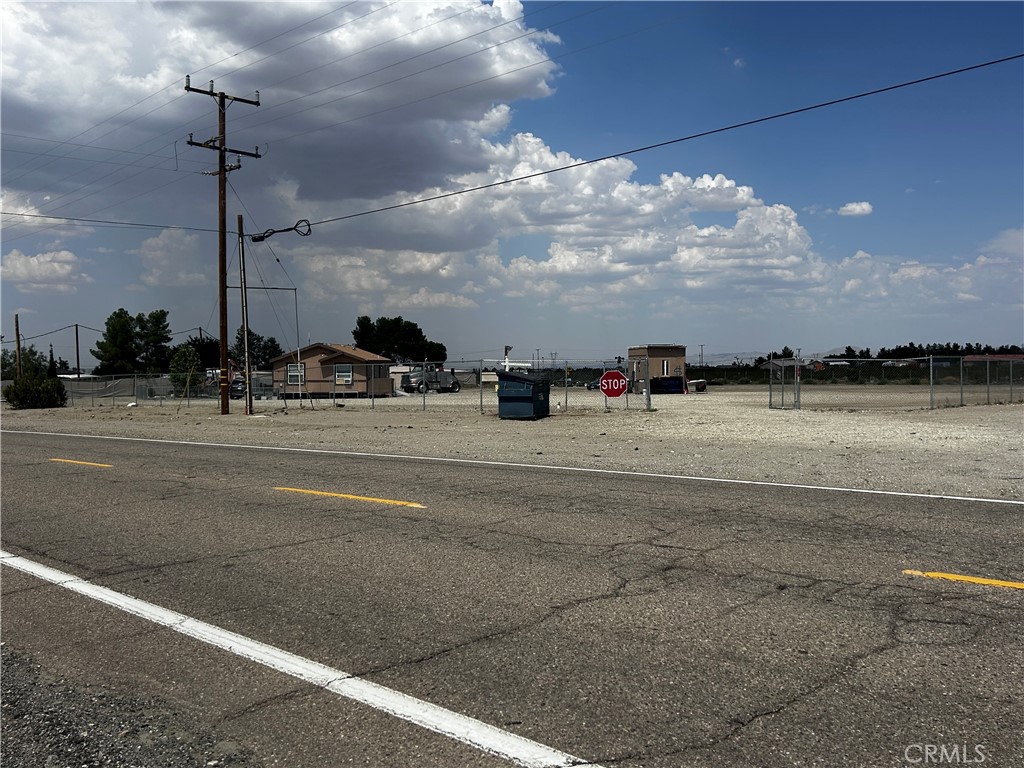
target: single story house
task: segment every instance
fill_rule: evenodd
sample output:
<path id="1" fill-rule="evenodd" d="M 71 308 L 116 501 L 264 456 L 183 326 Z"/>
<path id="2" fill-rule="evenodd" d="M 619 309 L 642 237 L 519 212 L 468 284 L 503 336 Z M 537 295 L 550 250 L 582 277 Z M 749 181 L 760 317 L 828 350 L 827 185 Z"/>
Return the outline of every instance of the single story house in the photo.
<path id="1" fill-rule="evenodd" d="M 318 342 L 284 354 L 271 360 L 274 395 L 279 398 L 387 397 L 394 395 L 394 386 L 390 374 L 390 359 L 352 346 Z"/>

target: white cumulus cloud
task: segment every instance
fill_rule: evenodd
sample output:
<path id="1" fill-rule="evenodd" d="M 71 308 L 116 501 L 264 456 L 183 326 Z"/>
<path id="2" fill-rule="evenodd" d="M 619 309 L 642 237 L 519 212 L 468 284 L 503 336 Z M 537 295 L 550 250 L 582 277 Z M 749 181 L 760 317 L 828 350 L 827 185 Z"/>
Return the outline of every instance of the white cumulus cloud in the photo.
<path id="1" fill-rule="evenodd" d="M 73 252 L 65 250 L 27 255 L 15 249 L 4 256 L 0 270 L 3 281 L 13 283 L 20 292 L 36 292 L 47 291 L 61 293 L 74 293 L 80 284 L 92 282 L 91 278 L 81 271 L 82 265 L 81 261 Z"/>
<path id="2" fill-rule="evenodd" d="M 842 206 L 838 211 L 839 216 L 866 216 L 871 214 L 873 210 L 872 205 L 868 202 L 850 202 Z"/>

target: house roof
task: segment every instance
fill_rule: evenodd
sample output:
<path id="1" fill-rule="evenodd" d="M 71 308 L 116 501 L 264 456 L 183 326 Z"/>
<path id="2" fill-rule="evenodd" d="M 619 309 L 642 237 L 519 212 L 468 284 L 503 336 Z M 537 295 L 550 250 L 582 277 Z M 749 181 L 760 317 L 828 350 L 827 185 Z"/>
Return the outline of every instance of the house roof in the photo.
<path id="1" fill-rule="evenodd" d="M 317 354 L 322 358 L 354 359 L 367 363 L 386 363 L 391 362 L 389 359 L 368 351 L 360 349 L 352 345 L 343 345 L 318 342 L 310 344 L 299 349 L 299 359 L 307 359 Z M 293 350 L 270 360 L 272 365 L 294 359 L 295 355 Z"/>

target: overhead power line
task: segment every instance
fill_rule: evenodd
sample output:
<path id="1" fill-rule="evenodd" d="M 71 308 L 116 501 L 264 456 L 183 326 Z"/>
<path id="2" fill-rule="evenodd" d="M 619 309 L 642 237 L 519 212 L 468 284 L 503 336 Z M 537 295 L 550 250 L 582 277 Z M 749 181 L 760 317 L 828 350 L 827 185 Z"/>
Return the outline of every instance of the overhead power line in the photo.
<path id="1" fill-rule="evenodd" d="M 1011 56 L 901 83 L 771 115 L 737 123 L 596 158 L 473 187 L 323 220 L 310 224 L 317 226 L 435 201 L 540 177 L 613 159 L 624 157 L 692 140 L 829 107 L 909 87 L 1024 58 L 1024 53 Z"/>
<path id="2" fill-rule="evenodd" d="M 158 157 L 158 165 L 149 165 L 126 179 L 122 179 L 121 181 L 113 180 L 108 184 L 98 189 L 94 189 L 87 193 L 56 207 L 52 205 L 56 201 L 74 194 L 84 188 L 93 186 L 98 182 L 113 176 L 121 172 L 117 168 L 97 178 L 91 180 L 80 185 L 76 188 L 63 193 L 52 198 L 47 201 L 48 212 L 52 213 L 67 207 L 72 204 L 80 202 L 85 199 L 108 189 L 116 184 L 122 183 L 125 180 L 129 180 L 149 171 L 156 170 L 164 171 L 169 170 L 179 171 L 180 170 L 177 166 L 178 162 L 185 162 L 185 158 L 179 158 L 176 149 L 176 145 L 168 144 L 157 150 L 146 153 L 139 152 L 141 159 L 145 159 L 149 157 Z M 335 30 L 348 26 L 368 17 L 395 4 L 395 0 L 370 12 L 346 21 L 342 24 L 325 31 L 318 33 L 307 38 L 294 45 L 289 46 L 274 54 L 244 65 L 226 74 L 232 74 L 255 64 L 259 62 L 280 54 L 292 48 L 296 47 L 316 38 Z M 461 15 L 473 9 L 468 9 L 465 11 L 461 11 L 445 18 L 434 21 L 418 28 L 392 38 L 391 39 L 368 47 L 355 52 L 335 61 L 339 61 L 345 59 L 364 53 L 404 37 L 440 23 L 442 23 Z M 121 128 L 131 124 L 133 122 L 152 113 L 168 105 L 180 97 L 175 98 L 135 118 L 128 122 L 114 128 L 96 139 L 93 139 L 91 144 L 87 145 L 71 145 L 73 146 L 88 147 L 95 146 L 95 142 L 104 137 L 113 133 Z M 497 28 L 497 26 L 501 26 L 523 20 L 528 16 L 531 16 L 554 8 L 565 3 L 553 3 L 537 11 L 522 14 L 514 19 L 505 21 L 498 25 L 482 31 L 485 32 Z M 71 140 L 63 142 L 55 142 L 56 145 L 41 156 L 50 158 L 45 165 L 50 163 L 57 159 L 79 159 L 70 153 L 58 156 L 52 154 L 55 150 L 67 144 L 71 144 Z M 204 69 L 208 69 L 231 58 L 241 55 L 241 54 L 252 50 L 272 40 L 287 34 L 287 32 L 285 32 L 268 39 L 234 54 L 229 56 L 212 65 L 202 68 Z M 160 163 L 173 159 L 169 156 L 158 155 L 157 153 L 170 148 L 171 146 L 175 146 L 175 150 L 173 160 L 175 165 L 173 169 L 172 168 L 160 167 Z M 132 149 L 138 149 L 152 142 L 162 138 L 181 129 L 181 127 L 179 126 L 163 133 L 159 136 L 147 140 L 142 142 Z M 287 31 L 289 32 L 293 31 L 312 22 L 338 11 L 348 7 L 348 5 L 352 5 L 354 3 L 349 3 L 349 4 L 328 13 L 322 15 L 306 23 Z M 483 32 L 476 32 L 474 34 L 449 43 L 444 44 L 424 53 L 429 53 L 440 49 L 482 33 Z M 77 171 L 61 178 L 58 183 L 65 181 L 79 174 L 82 171 Z M 136 166 L 138 163 L 130 163 L 125 165 L 115 164 L 122 168 Z M 322 91 L 317 91 L 312 94 L 307 94 L 304 98 L 311 96 Z M 291 80 L 299 75 L 293 75 L 286 79 Z M 130 107 L 117 114 L 122 114 L 132 108 Z M 417 99 L 414 103 L 418 103 L 425 99 Z M 146 100 L 145 99 L 132 106 L 136 106 Z M 513 71 L 505 74 L 511 74 L 519 70 L 511 70 Z M 83 131 L 79 136 L 83 135 L 89 131 Z M 326 63 L 320 67 L 329 65 L 331 62 Z M 105 206 L 97 210 L 102 210 L 109 206 Z M 93 213 L 97 209 L 92 210 L 88 213 Z M 136 194 L 132 197 L 137 197 L 140 195 Z M 283 104 L 279 104 L 278 107 L 283 106 Z M 22 237 L 27 235 L 21 235 L 17 237 Z M 447 92 L 440 94 L 436 94 L 439 96 Z M 289 102 L 284 102 L 284 104 L 291 103 Z M 30 137 L 20 137 L 23 138 L 32 138 Z M 162 188 L 162 184 L 161 187 L 157 187 L 156 189 Z M 363 117 L 367 117 L 371 115 L 366 115 Z M 95 163 L 100 161 L 91 161 Z M 16 239 L 10 237 L 7 239 Z M 90 162 L 88 161 L 81 160 L 84 162 Z M 487 78 L 491 80 L 495 78 Z M 128 152 L 132 150 L 124 150 Z M 187 161 L 191 163 L 195 161 Z M 153 192 L 157 190 L 149 190 Z M 147 192 L 141 194 L 149 194 Z M 372 72 L 366 74 L 373 74 Z M 157 95 L 155 93 L 151 95 Z M 413 73 L 414 75 L 418 73 Z"/>
<path id="3" fill-rule="evenodd" d="M 1024 58 L 1024 53 L 1006 57 L 893 85 L 737 123 L 595 158 L 486 184 L 322 220 L 313 223 L 309 226 L 317 226 L 417 205 L 506 185 L 597 163 L 648 151 L 733 130 L 874 96 Z M 128 227 L 161 228 L 205 232 L 214 232 L 218 230 L 170 225 L 147 224 L 119 221 L 82 219 L 7 211 L 0 211 L 0 214 L 51 219 L 80 223 Z"/>
<path id="4" fill-rule="evenodd" d="M 198 74 L 283 36 L 348 7 L 355 2 L 350 2 L 266 39 L 234 53 L 194 71 L 192 74 Z M 175 86 L 180 81 L 176 80 L 158 89 L 131 105 L 93 125 L 64 141 L 59 142 L 47 152 L 42 154 L 49 155 L 61 146 L 70 145 L 76 139 L 85 135 L 96 128 L 118 117 Z M 93 140 L 94 142 L 129 125 L 159 109 L 166 107 L 184 96 L 180 94 L 170 100 L 149 111 L 127 122 L 118 125 L 106 133 Z M 246 67 L 241 67 L 223 75 L 232 74 Z M 45 164 L 29 170 L 40 170 Z M 17 176 L 13 181 L 17 181 L 22 176 Z"/>
<path id="5" fill-rule="evenodd" d="M 27 218 L 52 220 L 113 228 L 134 228 L 175 230 L 210 233 L 216 233 L 220 230 L 215 229 L 164 224 L 128 222 L 123 221 L 79 218 L 42 214 L 7 211 L 0 211 L 0 215 L 7 216 L 18 216 Z M 4 238 L 9 241 L 13 238 Z"/>
<path id="6" fill-rule="evenodd" d="M 604 10 L 605 6 L 598 6 L 541 29 L 528 30 L 513 37 L 485 46 L 455 57 L 362 89 L 267 120 L 253 124 L 251 120 L 240 131 L 258 127 L 352 98 L 421 75 L 448 65 L 492 50 L 507 44 L 548 31 L 555 26 Z M 506 26 L 524 21 L 531 13 L 524 14 L 421 52 L 370 71 L 275 105 L 262 113 L 263 114 L 351 83 L 428 56 Z M 562 3 L 557 3 L 533 12 L 533 14 L 545 11 Z"/>

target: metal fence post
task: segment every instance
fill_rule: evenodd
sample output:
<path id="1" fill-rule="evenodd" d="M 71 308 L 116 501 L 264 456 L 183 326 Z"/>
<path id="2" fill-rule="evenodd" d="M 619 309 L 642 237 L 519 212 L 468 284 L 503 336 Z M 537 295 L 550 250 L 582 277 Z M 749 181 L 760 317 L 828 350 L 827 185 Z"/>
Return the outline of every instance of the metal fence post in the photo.
<path id="1" fill-rule="evenodd" d="M 649 412 L 653 410 L 652 403 L 652 379 L 650 371 L 650 359 L 648 356 L 645 360 L 646 381 L 645 396 L 645 410 Z"/>
<path id="2" fill-rule="evenodd" d="M 630 409 L 630 386 L 628 381 L 626 384 L 626 391 L 622 394 L 626 399 L 626 410 L 629 411 Z"/>
<path id="3" fill-rule="evenodd" d="M 986 404 L 991 405 L 991 389 L 990 360 L 986 358 Z"/>
<path id="4" fill-rule="evenodd" d="M 568 410 L 569 382 L 569 363 L 567 359 L 565 363 L 563 383 L 564 385 L 564 409 Z"/>
<path id="5" fill-rule="evenodd" d="M 961 408 L 965 404 L 964 397 L 964 376 L 965 372 L 964 365 L 964 359 L 961 355 L 960 360 L 960 404 Z"/>
<path id="6" fill-rule="evenodd" d="M 426 396 L 429 389 L 427 385 L 427 361 L 424 359 L 422 367 L 421 385 L 422 391 L 422 410 L 426 411 Z"/>
<path id="7" fill-rule="evenodd" d="M 794 398 L 795 396 L 794 407 L 796 410 L 800 410 L 801 406 L 801 358 L 795 358 L 794 373 Z"/>
<path id="8" fill-rule="evenodd" d="M 1009 395 L 1009 399 L 1010 403 L 1014 402 L 1013 395 L 1013 386 L 1014 382 L 1013 377 L 1013 360 L 1012 357 L 1009 361 L 1009 378 L 1010 382 Z"/>
<path id="9" fill-rule="evenodd" d="M 929 409 L 935 409 L 935 398 L 934 375 L 934 361 L 933 356 L 928 356 L 929 372 Z"/>

